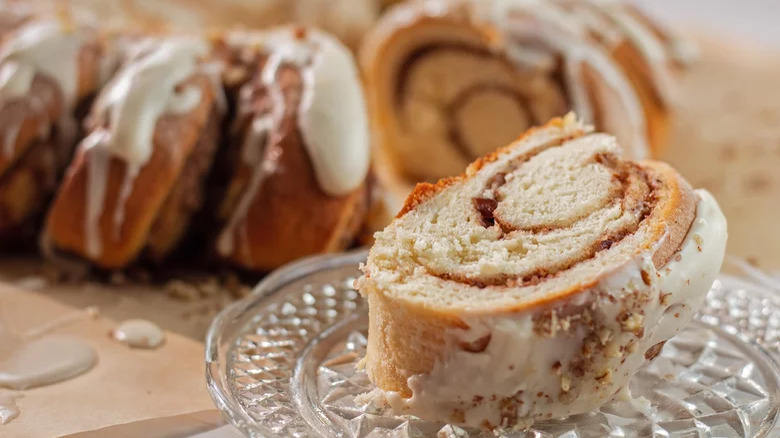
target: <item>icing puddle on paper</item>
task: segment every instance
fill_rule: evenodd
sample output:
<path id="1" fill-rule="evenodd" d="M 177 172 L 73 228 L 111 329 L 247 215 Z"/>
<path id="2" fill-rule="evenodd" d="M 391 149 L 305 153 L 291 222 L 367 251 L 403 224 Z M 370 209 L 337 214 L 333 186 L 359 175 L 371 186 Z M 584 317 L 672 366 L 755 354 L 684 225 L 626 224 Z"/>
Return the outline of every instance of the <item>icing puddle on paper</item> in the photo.
<path id="1" fill-rule="evenodd" d="M 93 348 L 86 342 L 76 337 L 65 335 L 48 335 L 35 339 L 21 342 L 0 365 L 0 386 L 11 389 L 20 390 L 57 383 L 75 377 L 84 373 L 93 367 L 97 361 L 97 355 Z"/>
<path id="2" fill-rule="evenodd" d="M 0 387 L 17 391 L 35 387 L 49 385 L 73 378 L 90 370 L 97 363 L 97 354 L 90 344 L 79 338 L 71 335 L 51 334 L 53 330 L 87 317 L 96 317 L 97 311 L 93 308 L 89 308 L 84 311 L 78 311 L 64 316 L 32 330 L 19 334 L 13 332 L 1 322 L 5 318 L 0 318 Z M 6 424 L 19 415 L 19 410 L 15 402 L 19 395 L 13 394 L 0 394 L 0 424 Z"/>
<path id="3" fill-rule="evenodd" d="M 155 349 L 159 347 L 164 343 L 165 337 L 164 333 L 160 327 L 149 321 L 138 319 L 132 319 L 122 322 L 113 332 L 113 338 L 121 343 L 133 348 Z"/>

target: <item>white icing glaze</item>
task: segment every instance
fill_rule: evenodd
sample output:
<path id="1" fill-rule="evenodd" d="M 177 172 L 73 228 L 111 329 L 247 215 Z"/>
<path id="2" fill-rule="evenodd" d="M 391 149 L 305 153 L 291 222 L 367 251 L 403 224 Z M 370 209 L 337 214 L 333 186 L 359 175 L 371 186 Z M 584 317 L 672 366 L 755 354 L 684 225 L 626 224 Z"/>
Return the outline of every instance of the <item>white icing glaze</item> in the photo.
<path id="1" fill-rule="evenodd" d="M 727 237 L 726 221 L 716 202 L 709 193 L 700 189 L 696 217 L 676 256 L 658 271 L 652 261 L 652 251 L 638 256 L 604 275 L 603 279 L 595 289 L 581 293 L 563 303 L 556 303 L 550 314 L 552 332 L 540 333 L 534 329 L 534 318 L 550 309 L 537 309 L 508 315 L 466 316 L 462 318 L 470 328 L 466 330 L 452 330 L 446 334 L 448 353 L 428 374 L 410 376 L 407 382 L 414 395 L 407 399 L 394 392 L 377 393 L 399 414 L 423 415 L 427 419 L 450 421 L 456 408 L 464 413 L 465 424 L 480 425 L 485 421 L 495 426 L 502 424 L 501 403 L 507 396 L 513 399 L 518 419 L 560 417 L 592 411 L 610 400 L 624 399 L 629 379 L 645 361 L 645 352 L 655 345 L 672 337 L 688 324 L 703 301 L 721 266 Z M 589 338 L 584 326 L 573 323 L 558 324 L 556 309 L 589 305 L 591 317 L 598 327 L 596 339 Z M 583 358 L 590 341 L 594 350 L 600 347 L 599 353 L 587 357 L 591 366 L 579 377 L 572 375 L 570 365 Z M 650 299 L 640 307 L 644 313 L 629 313 L 622 320 L 619 315 L 626 310 L 623 303 L 641 295 Z M 465 351 L 456 346 L 486 337 L 491 335 L 484 351 L 477 353 Z M 635 335 L 641 329 L 644 336 Z"/>
<path id="2" fill-rule="evenodd" d="M 325 192 L 334 196 L 344 195 L 354 190 L 361 185 L 367 175 L 369 163 L 369 138 L 367 114 L 358 72 L 351 54 L 346 48 L 332 38 L 318 37 L 318 48 L 310 68 L 303 70 L 303 76 L 306 86 L 299 111 L 299 123 L 305 146 L 309 152 L 317 179 Z"/>
<path id="3" fill-rule="evenodd" d="M 109 151 L 94 146 L 103 142 L 103 138 L 108 136 L 107 131 L 96 131 L 85 138 L 82 142 L 80 147 L 92 150 L 88 167 L 88 179 L 85 212 L 84 234 L 86 239 L 85 248 L 86 254 L 90 257 L 99 257 L 102 252 L 102 242 L 100 235 L 99 220 L 102 214 L 106 191 L 107 174 L 110 157 Z"/>
<path id="4" fill-rule="evenodd" d="M 165 335 L 162 329 L 155 324 L 149 321 L 138 319 L 133 319 L 122 322 L 113 332 L 114 339 L 130 347 L 137 348 L 155 349 L 161 346 L 165 340 Z"/>
<path id="5" fill-rule="evenodd" d="M 14 419 L 19 416 L 20 412 L 15 400 L 21 397 L 20 395 L 4 394 L 0 396 L 0 425 L 7 424 Z"/>
<path id="6" fill-rule="evenodd" d="M 126 202 L 132 192 L 133 184 L 139 173 L 141 168 L 141 166 L 134 164 L 128 164 L 125 170 L 125 173 L 117 201 L 117 206 L 114 211 L 113 220 L 113 233 L 114 239 L 118 240 L 121 236 L 121 228 L 124 222 Z"/>
<path id="7" fill-rule="evenodd" d="M 164 114 L 180 114 L 192 110 L 202 99 L 200 90 L 195 87 L 177 88 L 181 83 L 198 71 L 200 60 L 208 51 L 208 45 L 201 39 L 181 37 L 158 40 L 147 40 L 130 49 L 133 53 L 129 60 L 103 89 L 96 100 L 92 110 L 94 116 L 105 121 L 105 126 L 94 131 L 82 141 L 80 148 L 91 154 L 88 163 L 87 201 L 85 216 L 85 244 L 87 256 L 95 258 L 102 254 L 99 222 L 104 210 L 108 169 L 112 156 L 123 160 L 127 165 L 116 208 L 112 215 L 113 235 L 119 237 L 125 214 L 125 204 L 132 191 L 135 179 L 153 153 L 153 138 L 157 122 Z"/>
<path id="8" fill-rule="evenodd" d="M 97 355 L 90 345 L 81 339 L 72 336 L 60 335 L 47 335 L 42 337 L 22 344 L 0 363 L 0 387 L 4 387 L 18 390 L 57 383 L 85 373 L 93 367 L 97 361 Z"/>
<path id="9" fill-rule="evenodd" d="M 249 209 L 257 194 L 265 177 L 276 170 L 280 152 L 278 148 L 269 151 L 268 146 L 273 133 L 278 130 L 286 111 L 286 103 L 283 93 L 276 80 L 279 69 L 284 65 L 290 65 L 301 68 L 310 62 L 310 51 L 301 40 L 293 39 L 286 30 L 266 35 L 236 33 L 230 36 L 233 44 L 248 44 L 252 46 L 260 46 L 272 51 L 260 73 L 263 86 L 267 87 L 272 103 L 270 113 L 257 114 L 250 125 L 243 142 L 241 153 L 242 162 L 253 170 L 246 189 L 242 193 L 236 208 L 230 216 L 226 225 L 219 235 L 216 248 L 219 254 L 225 257 L 235 253 L 235 241 L 239 240 L 245 244 L 244 251 L 248 250 L 248 231 L 247 216 Z M 242 238 L 238 240 L 237 231 L 241 232 Z"/>
<path id="10" fill-rule="evenodd" d="M 20 27 L 5 43 L 0 51 L 0 64 L 15 64 L 16 67 L 0 76 L 0 98 L 5 99 L 24 96 L 28 93 L 35 73 L 41 73 L 54 80 L 60 88 L 69 107 L 75 102 L 78 85 L 78 53 L 84 41 L 84 33 L 77 30 L 66 29 L 66 25 L 55 20 L 34 20 Z"/>
<path id="11" fill-rule="evenodd" d="M 106 119 L 109 136 L 99 144 L 113 155 L 133 164 L 142 165 L 146 163 L 152 154 L 152 140 L 156 124 L 162 115 L 168 113 L 180 114 L 191 110 L 198 104 L 201 98 L 199 90 L 194 87 L 186 87 L 180 90 L 176 87 L 196 72 L 200 58 L 207 54 L 209 48 L 204 41 L 194 38 L 179 37 L 156 41 L 153 48 L 146 48 L 125 64 L 100 93 L 93 108 L 93 114 Z"/>
<path id="12" fill-rule="evenodd" d="M 0 49 L 0 103 L 27 96 L 37 73 L 43 75 L 55 82 L 63 95 L 66 111 L 62 118 L 68 118 L 77 98 L 79 69 L 78 60 L 79 52 L 85 40 L 85 31 L 78 29 L 66 29 L 65 25 L 55 20 L 33 20 L 11 33 Z M 20 114 L 15 114 L 13 119 L 6 126 L 2 145 L 3 152 L 7 157 L 12 155 L 18 133 L 24 120 Z M 33 101 L 29 104 L 35 113 L 42 113 L 46 111 L 41 102 Z M 39 139 L 47 137 L 52 127 L 48 124 L 43 124 L 38 135 Z"/>

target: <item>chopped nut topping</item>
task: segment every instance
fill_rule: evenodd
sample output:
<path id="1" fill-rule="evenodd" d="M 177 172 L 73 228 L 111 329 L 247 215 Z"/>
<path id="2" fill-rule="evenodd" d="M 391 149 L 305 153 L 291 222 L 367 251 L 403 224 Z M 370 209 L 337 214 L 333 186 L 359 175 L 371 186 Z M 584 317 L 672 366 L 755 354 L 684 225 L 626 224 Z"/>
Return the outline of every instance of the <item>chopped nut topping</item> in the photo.
<path id="1" fill-rule="evenodd" d="M 569 377 L 565 375 L 561 377 L 561 389 L 563 392 L 567 392 L 570 390 L 571 386 L 571 381 Z"/>
<path id="2" fill-rule="evenodd" d="M 650 286 L 651 284 L 651 277 L 649 273 L 645 269 L 641 270 L 641 274 L 642 280 L 645 285 Z"/>
<path id="3" fill-rule="evenodd" d="M 612 337 L 613 334 L 611 330 L 605 327 L 602 327 L 597 333 L 597 335 L 601 343 L 601 345 L 606 345 Z"/>
<path id="4" fill-rule="evenodd" d="M 618 318 L 624 332 L 637 332 L 640 328 L 641 330 L 644 317 L 638 313 L 627 313 L 623 312 Z"/>
<path id="5" fill-rule="evenodd" d="M 615 343 L 612 343 L 606 347 L 604 354 L 606 358 L 617 358 L 622 356 L 622 351 L 620 347 Z"/>
<path id="6" fill-rule="evenodd" d="M 652 360 L 658 356 L 661 352 L 664 345 L 666 341 L 657 344 L 653 346 L 645 352 L 645 358 L 648 360 Z"/>
<path id="7" fill-rule="evenodd" d="M 200 295 L 198 288 L 191 284 L 180 280 L 170 280 L 165 286 L 165 290 L 170 297 L 184 301 L 194 301 L 198 299 Z"/>
<path id="8" fill-rule="evenodd" d="M 598 382 L 603 384 L 608 383 L 611 381 L 612 375 L 612 370 L 610 369 L 605 369 L 596 374 L 595 378 Z"/>
<path id="9" fill-rule="evenodd" d="M 491 339 L 491 334 L 488 334 L 480 338 L 471 342 L 461 342 L 460 345 L 463 350 L 468 352 L 475 353 L 479 353 L 484 351 L 487 347 Z"/>

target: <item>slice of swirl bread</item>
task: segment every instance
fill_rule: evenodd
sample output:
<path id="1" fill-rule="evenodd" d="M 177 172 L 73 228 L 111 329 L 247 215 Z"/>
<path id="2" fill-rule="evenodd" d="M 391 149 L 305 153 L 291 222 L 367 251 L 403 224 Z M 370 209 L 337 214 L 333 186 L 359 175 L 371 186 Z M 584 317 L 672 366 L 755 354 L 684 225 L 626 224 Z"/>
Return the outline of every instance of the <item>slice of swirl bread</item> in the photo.
<path id="1" fill-rule="evenodd" d="M 394 222 L 377 235 L 357 287 L 368 300 L 370 318 L 368 348 L 363 364 L 383 399 L 397 411 L 432 420 L 490 427 L 506 426 L 521 420 L 559 417 L 591 411 L 625 393 L 630 378 L 644 362 L 658 355 L 664 343 L 689 322 L 704 299 L 722 263 L 727 236 L 726 221 L 714 199 L 706 191 L 694 190 L 672 167 L 656 161 L 630 162 L 621 158 L 621 150 L 613 136 L 595 133 L 569 115 L 525 134 L 514 143 L 471 164 L 464 175 L 432 184 L 419 184 Z"/>

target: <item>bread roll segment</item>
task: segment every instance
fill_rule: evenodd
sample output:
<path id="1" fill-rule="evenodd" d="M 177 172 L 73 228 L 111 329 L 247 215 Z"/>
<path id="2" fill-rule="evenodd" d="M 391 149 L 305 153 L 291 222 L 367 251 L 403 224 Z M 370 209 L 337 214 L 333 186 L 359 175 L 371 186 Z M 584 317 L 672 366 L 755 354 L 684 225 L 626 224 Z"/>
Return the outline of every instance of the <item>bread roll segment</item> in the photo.
<path id="1" fill-rule="evenodd" d="M 217 128 L 221 115 L 219 100 L 221 91 L 205 61 L 210 49 L 206 41 L 193 37 L 163 37 L 139 41 L 128 48 L 128 59 L 97 96 L 86 124 L 89 133 L 80 143 L 48 214 L 42 240 L 46 252 L 52 254 L 56 251 L 83 258 L 104 269 L 121 269 L 141 257 L 142 252 L 154 261 L 163 259 L 183 236 L 192 214 L 201 206 L 204 180 L 217 145 Z"/>
<path id="2" fill-rule="evenodd" d="M 111 68 L 112 52 L 110 40 L 90 26 L 67 24 L 51 18 L 34 17 L 10 8 L 0 16 L 0 152 L 0 236 L 4 241 L 23 240 L 29 235 L 24 230 L 34 223 L 55 189 L 60 176 L 70 157 L 77 136 L 76 109 L 93 95 L 106 79 L 102 73 Z"/>
<path id="3" fill-rule="evenodd" d="M 720 269 L 726 242 L 726 222 L 715 200 L 704 190 L 693 190 L 670 166 L 654 161 L 633 162 L 624 160 L 615 138 L 593 132 L 570 115 L 528 132 L 511 145 L 471 164 L 464 175 L 434 184 L 419 184 L 394 222 L 377 235 L 357 287 L 369 302 L 369 339 L 364 364 L 370 378 L 394 410 L 432 420 L 493 428 L 511 425 L 521 420 L 559 417 L 592 411 L 624 393 L 630 378 L 645 361 L 655 358 L 666 340 L 681 330 L 692 318 Z"/>
<path id="4" fill-rule="evenodd" d="M 224 199 L 219 208 L 220 231 L 215 245 L 217 254 L 231 264 L 252 270 L 270 270 L 306 255 L 342 251 L 350 245 L 358 231 L 367 209 L 367 177 L 370 161 L 370 144 L 368 122 L 359 76 L 352 55 L 341 43 L 324 33 L 297 27 L 284 27 L 273 31 L 257 33 L 232 32 L 227 35 L 224 42 L 230 58 L 228 71 L 240 70 L 245 72 L 237 91 L 236 115 L 231 128 L 235 145 L 240 152 Z"/>

